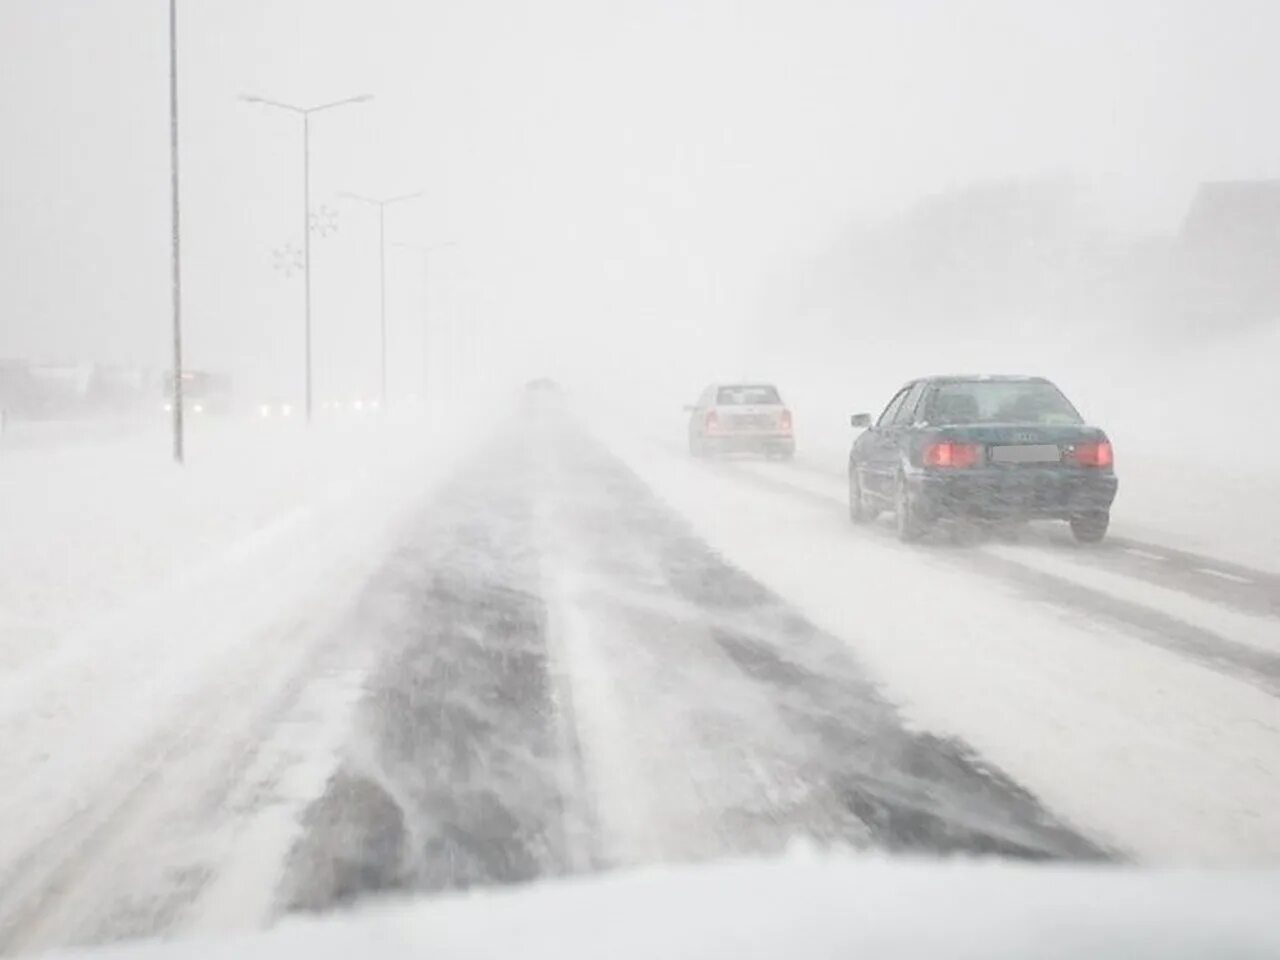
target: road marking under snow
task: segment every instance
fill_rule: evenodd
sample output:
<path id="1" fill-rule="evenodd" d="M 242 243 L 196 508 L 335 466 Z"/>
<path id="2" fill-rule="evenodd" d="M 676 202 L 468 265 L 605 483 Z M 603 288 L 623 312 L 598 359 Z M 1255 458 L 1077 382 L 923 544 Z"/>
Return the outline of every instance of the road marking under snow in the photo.
<path id="1" fill-rule="evenodd" d="M 1040 552 L 989 544 L 984 552 L 1075 584 L 1101 592 L 1121 601 L 1145 607 L 1227 640 L 1269 652 L 1280 650 L 1280 640 L 1273 619 L 1240 611 L 1216 601 L 1192 596 L 1166 586 L 1143 582 L 1120 573 L 1115 573 Z"/>
<path id="2" fill-rule="evenodd" d="M 1249 578 L 1223 571 L 1207 567 L 1195 567 L 1194 569 L 1198 572 L 1216 577 L 1228 581 L 1248 585 L 1255 585 L 1255 581 Z"/>
<path id="3" fill-rule="evenodd" d="M 1167 561 L 1169 558 L 1163 555 L 1131 547 L 1123 547 L 1122 549 L 1129 554 L 1147 559 L 1159 561 Z"/>

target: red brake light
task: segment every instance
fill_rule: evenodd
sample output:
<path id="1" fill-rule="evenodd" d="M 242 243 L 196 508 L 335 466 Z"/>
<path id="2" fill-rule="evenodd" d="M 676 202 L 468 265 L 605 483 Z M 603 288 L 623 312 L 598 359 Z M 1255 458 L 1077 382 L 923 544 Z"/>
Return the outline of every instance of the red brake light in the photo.
<path id="1" fill-rule="evenodd" d="M 706 413 L 704 428 L 706 432 L 715 432 L 718 428 L 718 416 L 715 410 L 711 410 Z"/>
<path id="2" fill-rule="evenodd" d="M 792 432 L 792 414 L 788 409 L 784 409 L 780 415 L 780 425 L 782 432 L 788 433 Z"/>
<path id="3" fill-rule="evenodd" d="M 1080 466 L 1096 468 L 1104 468 L 1114 466 L 1114 454 L 1112 444 L 1107 440 L 1078 443 L 1072 448 L 1069 459 Z"/>
<path id="4" fill-rule="evenodd" d="M 949 468 L 966 468 L 975 466 L 981 459 L 981 446 L 977 444 L 945 441 L 926 446 L 924 453 L 924 462 L 926 466 Z"/>

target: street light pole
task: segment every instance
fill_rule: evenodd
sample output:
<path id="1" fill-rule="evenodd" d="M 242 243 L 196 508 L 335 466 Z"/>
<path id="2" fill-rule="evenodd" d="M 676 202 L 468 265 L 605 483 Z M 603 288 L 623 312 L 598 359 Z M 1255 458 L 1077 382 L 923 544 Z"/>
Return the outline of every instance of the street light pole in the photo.
<path id="1" fill-rule="evenodd" d="M 310 112 L 303 112 L 303 199 L 304 298 L 304 367 L 305 371 L 304 404 L 306 424 L 311 424 L 313 410 L 313 396 L 312 315 L 311 235 L 310 222 L 311 199 L 310 186 Z"/>
<path id="2" fill-rule="evenodd" d="M 416 251 L 422 256 L 423 272 L 423 402 L 429 406 L 429 392 L 431 385 L 430 367 L 431 363 L 430 297 L 431 263 L 431 255 L 437 251 L 458 246 L 458 242 L 453 240 L 431 245 L 425 245 L 403 242 L 396 243 L 395 246 Z"/>
<path id="3" fill-rule="evenodd" d="M 303 203 L 304 307 L 304 347 L 305 409 L 307 422 L 311 423 L 313 410 L 312 317 L 311 240 L 310 141 L 310 118 L 312 114 L 346 105 L 366 102 L 374 98 L 368 94 L 308 107 L 304 107 L 271 100 L 258 96 L 242 95 L 240 99 L 244 102 L 263 105 L 290 112 L 303 117 Z"/>
<path id="4" fill-rule="evenodd" d="M 423 191 L 386 198 L 372 198 L 350 193 L 342 194 L 345 198 L 378 208 L 379 224 L 380 313 L 380 404 L 384 410 L 387 405 L 387 331 L 386 298 L 385 213 L 388 206 L 420 197 Z"/>
<path id="5" fill-rule="evenodd" d="M 384 410 L 387 404 L 387 344 L 386 287 L 385 222 L 386 204 L 380 204 L 378 208 L 379 226 L 380 299 L 380 403 Z"/>
<path id="6" fill-rule="evenodd" d="M 182 465 L 185 459 L 182 379 L 183 363 L 181 309 L 182 302 L 181 283 L 179 142 L 179 110 L 177 28 L 177 0 L 169 0 L 170 144 L 171 175 L 172 287 L 172 395 L 170 399 L 172 407 L 172 453 L 175 463 Z"/>

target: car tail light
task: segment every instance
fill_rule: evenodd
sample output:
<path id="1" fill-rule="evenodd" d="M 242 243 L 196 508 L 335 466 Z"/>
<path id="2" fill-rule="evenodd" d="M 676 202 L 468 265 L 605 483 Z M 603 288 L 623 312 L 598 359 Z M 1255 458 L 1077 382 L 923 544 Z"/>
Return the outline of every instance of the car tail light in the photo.
<path id="1" fill-rule="evenodd" d="M 981 460 L 981 448 L 978 444 L 944 441 L 928 445 L 924 452 L 924 462 L 926 466 L 948 468 L 965 468 L 975 466 Z"/>
<path id="2" fill-rule="evenodd" d="M 719 425 L 717 412 L 713 410 L 707 412 L 704 425 L 705 432 L 710 433 L 717 432 Z"/>
<path id="3" fill-rule="evenodd" d="M 785 409 L 780 413 L 780 427 L 782 432 L 787 433 L 791 433 L 793 428 L 792 423 L 792 415 L 789 410 Z"/>
<path id="4" fill-rule="evenodd" d="M 1114 454 L 1112 444 L 1106 440 L 1081 443 L 1074 445 L 1069 452 L 1068 459 L 1079 466 L 1097 468 L 1104 468 L 1114 466 Z"/>

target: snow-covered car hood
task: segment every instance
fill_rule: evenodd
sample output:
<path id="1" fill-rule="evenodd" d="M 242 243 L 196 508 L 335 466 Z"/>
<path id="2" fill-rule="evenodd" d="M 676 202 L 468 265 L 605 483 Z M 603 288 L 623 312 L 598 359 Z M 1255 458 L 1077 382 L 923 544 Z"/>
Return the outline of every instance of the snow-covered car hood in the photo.
<path id="1" fill-rule="evenodd" d="M 999 958 L 1280 957 L 1280 927 L 1274 912 L 1280 897 L 1280 871 L 1215 871 L 1046 866 L 973 861 L 938 862 L 794 856 L 783 861 L 649 869 L 487 892 L 366 906 L 344 914 L 286 919 L 268 932 L 238 934 L 215 940 L 124 945 L 72 955 L 100 958 L 308 958 L 523 958 L 721 958 Z"/>

